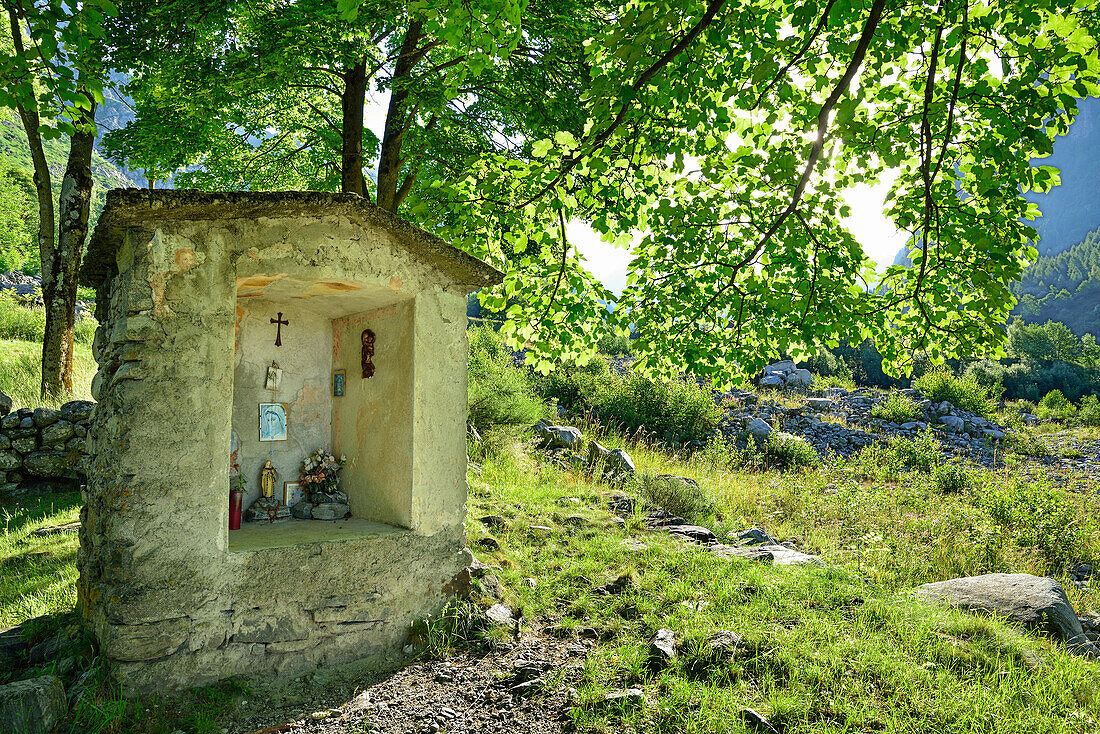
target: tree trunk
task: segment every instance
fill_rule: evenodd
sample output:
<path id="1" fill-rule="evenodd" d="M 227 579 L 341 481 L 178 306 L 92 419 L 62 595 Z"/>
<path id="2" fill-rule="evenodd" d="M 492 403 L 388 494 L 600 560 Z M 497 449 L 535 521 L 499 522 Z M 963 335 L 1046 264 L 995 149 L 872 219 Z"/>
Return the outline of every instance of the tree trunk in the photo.
<path id="1" fill-rule="evenodd" d="M 95 135 L 93 126 L 95 104 L 91 97 L 85 96 L 90 107 L 76 122 L 80 128 L 71 138 L 69 155 L 60 193 L 57 246 L 50 257 L 42 262 L 42 284 L 46 313 L 46 323 L 42 364 L 42 396 L 70 394 L 72 389 L 73 350 L 78 272 L 88 228 L 92 185 L 91 159 Z"/>
<path id="2" fill-rule="evenodd" d="M 341 192 L 352 193 L 367 197 L 363 166 L 362 139 L 363 135 L 365 95 L 367 84 L 365 59 L 343 73 L 344 89 L 341 99 L 342 109 L 342 121 L 341 142 L 342 146 L 341 167 Z"/>
<path id="3" fill-rule="evenodd" d="M 390 97 L 383 140 L 381 146 L 378 169 L 377 203 L 386 210 L 395 211 L 401 203 L 398 197 L 399 182 L 402 164 L 401 151 L 403 138 L 411 122 L 407 102 L 409 94 L 406 82 L 416 64 L 423 58 L 425 52 L 417 49 L 422 39 L 422 26 L 418 20 L 410 23 L 405 35 L 391 82 Z"/>

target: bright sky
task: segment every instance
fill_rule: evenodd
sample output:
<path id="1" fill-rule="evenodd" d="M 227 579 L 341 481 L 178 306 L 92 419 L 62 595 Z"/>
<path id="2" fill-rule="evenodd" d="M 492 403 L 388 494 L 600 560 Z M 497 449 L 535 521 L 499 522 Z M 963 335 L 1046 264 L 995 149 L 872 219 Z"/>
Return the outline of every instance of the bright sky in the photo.
<path id="1" fill-rule="evenodd" d="M 852 211 L 852 216 L 842 221 L 862 245 L 866 253 L 882 268 L 891 264 L 897 253 L 909 238 L 908 232 L 899 232 L 883 215 L 885 197 L 893 180 L 889 179 L 876 186 L 856 186 L 844 197 Z M 631 258 L 629 250 L 601 241 L 599 236 L 585 222 L 573 221 L 566 226 L 570 243 L 584 255 L 587 268 L 611 290 L 617 294 L 625 287 L 627 267 Z M 383 135 L 388 94 L 384 97 L 368 98 L 365 113 L 365 124 L 381 139 Z"/>

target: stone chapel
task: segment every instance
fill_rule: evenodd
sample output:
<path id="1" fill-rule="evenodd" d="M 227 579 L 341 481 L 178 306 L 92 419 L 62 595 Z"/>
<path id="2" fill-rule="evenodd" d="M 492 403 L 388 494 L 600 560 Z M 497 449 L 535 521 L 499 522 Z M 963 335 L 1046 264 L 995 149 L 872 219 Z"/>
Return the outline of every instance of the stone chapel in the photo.
<path id="1" fill-rule="evenodd" d="M 306 192 L 232 193 L 131 189 L 110 191 L 82 269 L 81 283 L 97 289 L 94 353 L 99 366 L 91 391 L 98 402 L 89 431 L 92 451 L 81 534 L 79 604 L 113 676 L 127 692 L 179 690 L 236 675 L 277 680 L 348 663 L 382 667 L 398 661 L 412 622 L 439 611 L 472 558 L 465 549 L 466 453 L 466 295 L 501 280 L 499 271 L 355 196 Z M 274 505 L 290 503 L 306 456 L 319 448 L 343 457 L 338 510 L 302 518 L 272 512 L 271 518 L 230 530 L 230 484 L 240 487 L 246 509 L 274 486 Z"/>

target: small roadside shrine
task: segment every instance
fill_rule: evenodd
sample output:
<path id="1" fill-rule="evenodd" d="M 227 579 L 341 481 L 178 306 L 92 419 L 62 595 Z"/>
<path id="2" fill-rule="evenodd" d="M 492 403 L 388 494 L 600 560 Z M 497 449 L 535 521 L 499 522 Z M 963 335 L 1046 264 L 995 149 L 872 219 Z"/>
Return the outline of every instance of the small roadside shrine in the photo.
<path id="1" fill-rule="evenodd" d="M 95 355 L 100 368 L 91 388 L 98 403 L 90 429 L 90 467 L 81 535 L 79 604 L 114 677 L 127 693 L 179 690 L 236 675 L 273 680 L 352 662 L 381 667 L 396 662 L 413 621 L 439 611 L 472 558 L 465 549 L 466 453 L 466 294 L 502 278 L 494 269 L 355 196 L 302 192 L 213 192 L 112 190 L 91 240 L 80 281 L 97 289 Z M 231 489 L 244 522 L 231 511 Z"/>

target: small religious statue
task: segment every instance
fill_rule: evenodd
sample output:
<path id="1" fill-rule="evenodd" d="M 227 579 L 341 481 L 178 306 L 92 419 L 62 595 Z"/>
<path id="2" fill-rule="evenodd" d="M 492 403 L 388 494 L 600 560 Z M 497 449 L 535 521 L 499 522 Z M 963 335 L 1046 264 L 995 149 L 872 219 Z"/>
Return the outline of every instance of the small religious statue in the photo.
<path id="1" fill-rule="evenodd" d="M 271 365 L 266 370 L 265 389 L 274 391 L 278 389 L 281 379 L 282 370 L 277 363 L 273 361 Z"/>
<path id="2" fill-rule="evenodd" d="M 363 331 L 361 336 L 362 342 L 362 374 L 363 378 L 369 378 L 373 376 L 375 372 L 375 368 L 372 362 L 372 358 L 374 354 L 375 333 L 369 329 Z"/>
<path id="3" fill-rule="evenodd" d="M 245 514 L 245 519 L 250 522 L 262 522 L 273 523 L 289 520 L 291 515 L 290 508 L 278 500 L 275 495 L 278 473 L 270 460 L 266 460 L 261 469 L 259 477 L 260 497 L 254 501 Z"/>

